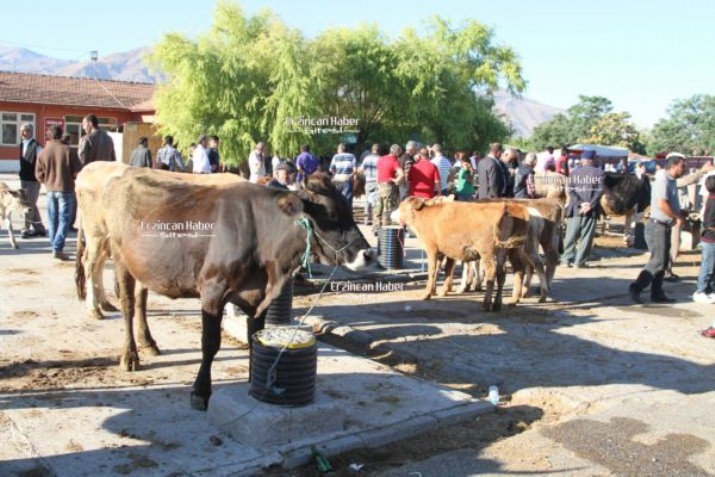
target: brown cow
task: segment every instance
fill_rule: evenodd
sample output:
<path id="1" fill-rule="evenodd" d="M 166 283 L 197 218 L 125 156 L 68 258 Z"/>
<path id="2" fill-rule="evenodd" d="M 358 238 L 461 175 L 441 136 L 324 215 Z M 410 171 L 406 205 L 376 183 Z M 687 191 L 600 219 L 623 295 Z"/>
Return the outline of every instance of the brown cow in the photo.
<path id="1" fill-rule="evenodd" d="M 445 275 L 450 278 L 454 260 L 472 261 L 478 258 L 482 259 L 487 285 L 482 308 L 486 310 L 498 310 L 501 306 L 503 285 L 505 280 L 505 262 L 508 255 L 513 264 L 515 274 L 514 298 L 517 302 L 520 295 L 523 275 L 523 266 L 520 253 L 528 237 L 529 215 L 526 207 L 520 204 L 503 201 L 496 203 L 462 202 L 441 203 L 426 205 L 425 200 L 413 197 L 409 197 L 401 203 L 398 213 L 400 223 L 407 224 L 415 233 L 425 249 L 428 257 L 428 281 L 423 299 L 428 300 L 435 292 L 436 272 L 439 261 L 444 257 L 448 257 Z M 497 292 L 492 304 L 495 277 L 497 282 Z M 443 287 L 443 293 L 447 292 L 447 287 Z"/>
<path id="2" fill-rule="evenodd" d="M 12 213 L 17 212 L 24 217 L 27 213 L 32 213 L 32 209 L 27 197 L 24 189 L 14 190 L 9 187 L 6 183 L 0 181 L 0 223 L 4 219 L 8 233 L 11 246 L 15 249 L 19 248 L 16 242 L 12 225 Z"/>
<path id="3" fill-rule="evenodd" d="M 248 315 L 248 342 L 255 331 L 263 328 L 266 309 L 309 253 L 327 265 L 343 265 L 352 270 L 359 270 L 374 262 L 375 255 L 357 227 L 342 197 L 325 174 L 317 173 L 305 181 L 303 189 L 297 193 L 266 188 L 248 183 L 225 184 L 219 187 L 192 184 L 183 180 L 161 176 L 143 169 L 132 169 L 110 182 L 102 196 L 101 203 L 110 241 L 120 293 L 120 301 L 125 323 L 125 345 L 120 364 L 126 370 L 137 369 L 139 360 L 132 330 L 136 280 L 152 291 L 172 298 L 197 297 L 201 299 L 202 325 L 202 362 L 193 388 L 191 401 L 194 408 L 206 410 L 211 392 L 211 364 L 220 346 L 221 321 L 225 304 L 232 302 Z"/>
<path id="4" fill-rule="evenodd" d="M 79 233 L 84 237 L 84 241 L 79 240 L 75 268 L 75 281 L 79 300 L 86 300 L 89 316 L 96 319 L 103 319 L 103 311 L 118 311 L 107 299 L 102 278 L 104 264 L 109 255 L 108 234 L 100 204 L 101 194 L 111 179 L 122 176 L 131 166 L 118 162 L 98 161 L 89 164 L 83 168 L 76 180 L 76 188 L 79 222 Z M 228 173 L 210 174 L 188 174 L 152 169 L 153 173 L 194 183 L 219 185 L 246 181 L 237 175 Z M 142 331 L 146 329 L 144 313 L 137 309 L 137 318 L 140 325 L 140 345 L 149 348 L 154 355 L 159 352 L 151 336 L 145 336 Z M 89 280 L 89 287 L 85 282 Z"/>

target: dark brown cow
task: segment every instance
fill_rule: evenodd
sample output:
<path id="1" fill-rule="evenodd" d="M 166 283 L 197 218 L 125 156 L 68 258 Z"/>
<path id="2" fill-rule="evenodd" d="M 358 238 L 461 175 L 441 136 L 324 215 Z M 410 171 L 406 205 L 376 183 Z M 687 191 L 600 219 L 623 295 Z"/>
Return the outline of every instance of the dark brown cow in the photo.
<path id="1" fill-rule="evenodd" d="M 12 212 L 17 212 L 23 216 L 32 212 L 31 206 L 27 199 L 26 193 L 24 189 L 14 190 L 9 187 L 4 182 L 0 182 L 0 224 L 4 219 L 8 233 L 11 246 L 15 249 L 19 248 L 16 242 L 12 225 Z"/>
<path id="2" fill-rule="evenodd" d="M 228 184 L 218 187 L 191 184 L 179 179 L 161 177 L 147 170 L 127 170 L 122 177 L 110 181 L 101 199 L 120 291 L 121 307 L 125 322 L 125 344 L 120 364 L 126 371 L 138 368 L 139 359 L 132 331 L 136 280 L 154 292 L 173 298 L 200 297 L 202 310 L 202 362 L 193 388 L 191 402 L 195 409 L 206 410 L 211 392 L 211 364 L 220 346 L 221 321 L 224 307 L 230 301 L 248 315 L 248 336 L 263 328 L 266 309 L 304 259 L 308 238 L 311 252 L 322 263 L 330 265 L 340 264 L 356 271 L 374 262 L 374 253 L 356 226 L 341 196 L 324 174 L 316 174 L 305 182 L 304 189 L 297 193 L 271 189 L 248 183 Z"/>
<path id="3" fill-rule="evenodd" d="M 429 299 L 435 291 L 436 273 L 439 261 L 445 257 L 449 258 L 445 271 L 445 276 L 450 277 L 455 260 L 472 261 L 478 258 L 482 260 L 487 284 L 482 308 L 486 310 L 498 310 L 501 306 L 503 285 L 505 280 L 505 262 L 508 254 L 515 272 L 514 301 L 517 302 L 520 295 L 523 272 L 522 250 L 527 239 L 529 224 L 529 213 L 524 205 L 503 201 L 495 203 L 463 202 L 436 203 L 431 205 L 423 199 L 409 197 L 401 203 L 398 214 L 400 223 L 408 225 L 415 233 L 425 249 L 428 257 L 428 283 L 423 299 Z M 497 292 L 492 304 L 495 277 L 497 282 Z M 449 284 L 445 283 L 444 294 Z"/>
<path id="4" fill-rule="evenodd" d="M 611 217 L 619 217 L 624 216 L 624 243 L 631 244 L 633 239 L 632 226 L 633 218 L 645 212 L 650 205 L 651 195 L 651 188 L 649 176 L 645 173 L 639 178 L 634 174 L 628 173 L 624 174 L 620 173 L 605 172 L 602 184 L 603 188 L 600 204 L 604 215 Z"/>

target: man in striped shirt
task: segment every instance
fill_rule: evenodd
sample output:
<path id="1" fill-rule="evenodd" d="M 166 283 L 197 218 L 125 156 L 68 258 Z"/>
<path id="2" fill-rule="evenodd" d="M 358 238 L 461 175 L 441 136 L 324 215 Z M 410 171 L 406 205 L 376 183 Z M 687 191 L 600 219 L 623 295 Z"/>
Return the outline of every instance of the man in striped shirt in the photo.
<path id="1" fill-rule="evenodd" d="M 452 164 L 447 157 L 443 155 L 443 150 L 440 144 L 435 143 L 432 147 L 432 151 L 434 155 L 431 161 L 438 169 L 441 181 L 441 195 L 447 195 L 448 189 L 448 179 L 452 168 Z"/>
<path id="2" fill-rule="evenodd" d="M 344 143 L 340 143 L 337 148 L 337 153 L 333 157 L 330 164 L 329 169 L 333 177 L 333 182 L 335 186 L 341 193 L 347 202 L 349 210 L 352 211 L 353 201 L 353 179 L 356 172 L 356 161 L 353 154 L 346 152 Z"/>
<path id="3" fill-rule="evenodd" d="M 372 209 L 377 199 L 377 163 L 380 157 L 380 144 L 376 143 L 372 145 L 370 154 L 365 156 L 360 167 L 357 171 L 365 176 L 365 205 L 364 209 L 365 213 L 365 225 L 370 225 L 372 222 Z"/>

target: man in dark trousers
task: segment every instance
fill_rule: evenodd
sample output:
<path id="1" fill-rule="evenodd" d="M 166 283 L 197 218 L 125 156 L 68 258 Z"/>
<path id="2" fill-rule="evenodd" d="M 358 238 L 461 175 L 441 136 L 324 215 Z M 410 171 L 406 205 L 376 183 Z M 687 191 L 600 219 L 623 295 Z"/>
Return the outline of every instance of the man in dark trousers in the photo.
<path id="1" fill-rule="evenodd" d="M 503 146 L 499 143 L 493 143 L 490 147 L 490 151 L 488 155 L 477 163 L 478 185 L 478 199 L 486 199 L 503 197 L 506 184 L 506 178 L 504 177 L 503 168 L 501 161 L 501 156 L 503 152 Z"/>
<path id="2" fill-rule="evenodd" d="M 651 285 L 651 301 L 655 303 L 671 303 L 676 301 L 666 296 L 662 288 L 665 272 L 670 259 L 671 235 L 671 228 L 676 224 L 682 226 L 684 221 L 680 214 L 680 206 L 676 182 L 683 174 L 685 166 L 685 159 L 683 155 L 678 153 L 672 153 L 668 155 L 664 171 L 656 173 L 651 192 L 651 214 L 645 226 L 645 237 L 650 255 L 650 259 L 635 281 L 629 287 L 629 295 L 632 301 L 638 304 L 643 304 L 640 293 Z"/>
<path id="3" fill-rule="evenodd" d="M 46 230 L 42 222 L 37 203 L 41 187 L 40 182 L 36 179 L 35 169 L 37 158 L 42 149 L 39 143 L 34 139 L 34 127 L 31 123 L 26 123 L 21 126 L 21 133 L 22 141 L 19 146 L 20 166 L 20 170 L 19 174 L 21 183 L 21 188 L 25 189 L 29 203 L 31 204 L 32 212 L 25 215 L 25 226 L 21 233 L 21 238 L 42 237 L 46 236 Z"/>
<path id="4" fill-rule="evenodd" d="M 561 263 L 569 267 L 574 265 L 578 268 L 586 267 L 586 262 L 591 252 L 596 225 L 600 210 L 599 202 L 603 192 L 602 186 L 604 174 L 602 170 L 593 166 L 595 151 L 584 151 L 581 157 L 581 166 L 569 177 L 568 186 L 569 199 L 565 214 L 567 218 L 567 226 Z"/>

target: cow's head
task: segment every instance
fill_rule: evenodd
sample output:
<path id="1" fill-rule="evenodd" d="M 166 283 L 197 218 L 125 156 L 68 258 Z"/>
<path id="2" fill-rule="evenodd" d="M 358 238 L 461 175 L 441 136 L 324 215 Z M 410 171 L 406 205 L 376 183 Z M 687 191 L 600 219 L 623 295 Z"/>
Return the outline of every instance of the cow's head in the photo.
<path id="1" fill-rule="evenodd" d="M 351 270 L 356 271 L 374 263 L 376 258 L 376 253 L 369 245 L 355 223 L 351 211 L 342 195 L 332 184 L 328 175 L 317 173 L 306 179 L 303 185 L 303 189 L 298 193 L 303 203 L 303 211 L 310 219 L 314 228 L 311 246 L 321 263 L 329 265 L 340 264 Z"/>
<path id="2" fill-rule="evenodd" d="M 10 189 L 5 183 L 0 182 L 0 192 L 6 195 L 6 200 L 5 209 L 10 212 L 14 211 L 23 216 L 30 214 L 32 214 L 32 206 L 29 201 L 25 189 L 14 190 Z"/>
<path id="3" fill-rule="evenodd" d="M 415 217 L 415 212 L 420 211 L 422 208 L 454 201 L 454 195 L 450 195 L 448 196 L 439 196 L 429 199 L 425 199 L 411 196 L 406 198 L 400 205 L 400 207 L 391 213 L 391 220 L 400 224 L 401 225 L 412 225 Z"/>

